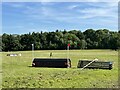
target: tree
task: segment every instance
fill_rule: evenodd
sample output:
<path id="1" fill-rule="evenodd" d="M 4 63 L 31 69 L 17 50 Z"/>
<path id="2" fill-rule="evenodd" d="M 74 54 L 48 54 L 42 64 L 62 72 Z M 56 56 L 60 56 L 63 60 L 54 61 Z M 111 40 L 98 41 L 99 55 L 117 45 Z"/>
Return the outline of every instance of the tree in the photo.
<path id="1" fill-rule="evenodd" d="M 71 48 L 76 49 L 77 49 L 80 42 L 79 38 L 74 34 L 66 33 L 63 38 L 64 38 L 64 46 L 66 47 L 69 42 L 71 46 Z"/>
<path id="2" fill-rule="evenodd" d="M 0 34 L 0 53 L 2 50 L 2 36 Z"/>
<path id="3" fill-rule="evenodd" d="M 87 29 L 87 30 L 83 32 L 77 30 L 65 31 L 67 30 L 61 31 L 56 30 L 55 32 L 34 32 L 26 34 L 19 35 L 15 34 L 8 34 L 4 33 L 1 37 L 0 35 L 0 40 L 2 40 L 0 49 L 1 48 L 4 51 L 10 51 L 27 50 L 31 50 L 31 44 L 34 44 L 35 50 L 46 49 L 66 49 L 69 42 L 70 46 L 70 49 L 86 49 L 84 48 L 91 49 L 116 49 L 120 48 L 120 33 L 118 32 L 108 31 L 110 30 L 105 29 L 101 29 L 94 31 L 96 30 L 91 29 Z"/>
<path id="4" fill-rule="evenodd" d="M 86 49 L 87 48 L 86 45 L 87 47 L 87 42 L 85 40 L 81 40 L 81 49 Z"/>
<path id="5" fill-rule="evenodd" d="M 113 32 L 112 34 L 111 32 L 110 42 L 109 40 L 110 47 L 111 49 L 115 49 L 115 50 L 119 48 L 120 46 L 119 47 L 120 43 L 119 45 L 120 36 L 119 38 L 120 35 L 117 33 Z"/>
<path id="6" fill-rule="evenodd" d="M 9 35 L 5 33 L 2 35 L 2 50 L 5 51 L 9 51 Z"/>
<path id="7" fill-rule="evenodd" d="M 97 44 L 96 48 L 98 48 L 105 49 L 103 48 L 109 49 L 110 48 L 109 44 L 110 38 L 110 34 L 109 30 L 105 29 L 102 30 L 101 28 L 99 31 L 98 29 L 95 33 L 95 42 L 97 42 Z"/>
<path id="8" fill-rule="evenodd" d="M 83 33 L 85 36 L 85 40 L 89 39 L 88 38 L 92 41 L 96 40 L 95 39 L 95 31 L 92 29 L 88 29 L 84 32 Z"/>

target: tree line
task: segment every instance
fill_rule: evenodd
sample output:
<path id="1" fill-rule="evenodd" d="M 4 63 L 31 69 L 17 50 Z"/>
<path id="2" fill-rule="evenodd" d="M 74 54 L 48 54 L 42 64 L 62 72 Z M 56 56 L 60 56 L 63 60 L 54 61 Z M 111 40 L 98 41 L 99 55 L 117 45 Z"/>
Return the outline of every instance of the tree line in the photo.
<path id="1" fill-rule="evenodd" d="M 2 39 L 1 47 L 0 47 L 2 51 L 14 51 L 27 50 L 31 50 L 32 46 L 33 43 L 34 45 L 34 49 L 37 50 L 44 50 L 49 49 L 49 50 L 53 49 L 62 50 L 67 48 L 67 44 L 69 43 L 70 45 L 70 49 L 115 49 L 115 50 L 119 48 L 120 46 L 120 36 L 119 32 L 111 31 L 110 31 L 106 29 L 92 30 L 94 29 L 87 29 L 86 31 L 82 32 L 79 30 L 74 30 L 68 31 L 64 30 L 64 31 L 57 30 L 53 32 L 32 32 L 32 33 L 17 35 L 19 34 L 7 34 L 5 33 L 0 36 L 0 39 Z"/>

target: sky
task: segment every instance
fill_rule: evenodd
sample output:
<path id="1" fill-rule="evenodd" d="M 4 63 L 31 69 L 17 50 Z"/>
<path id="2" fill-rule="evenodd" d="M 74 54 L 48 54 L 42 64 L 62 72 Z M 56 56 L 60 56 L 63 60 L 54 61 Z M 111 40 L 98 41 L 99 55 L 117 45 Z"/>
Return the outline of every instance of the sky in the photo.
<path id="1" fill-rule="evenodd" d="M 40 31 L 47 32 L 56 31 L 57 29 L 62 31 L 63 30 L 81 30 L 82 32 L 88 29 L 96 29 L 94 30 L 103 29 L 108 29 L 111 31 L 118 31 L 118 3 L 116 2 L 3 2 L 2 5 L 2 33 L 15 34 L 23 34 L 31 32 L 42 32 Z"/>

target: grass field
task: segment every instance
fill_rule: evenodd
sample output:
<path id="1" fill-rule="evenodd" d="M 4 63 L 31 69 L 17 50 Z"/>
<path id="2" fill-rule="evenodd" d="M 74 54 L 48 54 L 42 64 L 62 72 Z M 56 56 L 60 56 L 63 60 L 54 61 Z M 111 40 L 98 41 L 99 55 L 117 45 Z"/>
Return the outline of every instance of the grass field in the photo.
<path id="1" fill-rule="evenodd" d="M 117 88 L 118 86 L 118 53 L 117 51 L 109 50 L 70 50 L 70 58 L 72 62 L 72 68 L 37 68 L 31 67 L 32 59 L 32 52 L 30 51 L 8 52 L 3 52 L 2 55 L 2 88 Z M 94 69 L 87 69 L 81 70 L 77 68 L 77 66 L 78 60 L 83 59 L 94 59 L 97 58 L 100 60 L 108 61 L 112 61 L 114 65 L 112 70 Z M 45 57 L 49 57 L 50 52 L 54 53 L 53 54 L 53 58 L 66 58 L 67 56 L 67 51 L 63 50 L 38 50 L 40 51 L 35 51 L 34 54 L 35 57 L 40 57 L 44 58 Z M 17 56 L 15 57 L 5 56 L 10 53 L 20 53 L 23 55 L 21 56 Z"/>

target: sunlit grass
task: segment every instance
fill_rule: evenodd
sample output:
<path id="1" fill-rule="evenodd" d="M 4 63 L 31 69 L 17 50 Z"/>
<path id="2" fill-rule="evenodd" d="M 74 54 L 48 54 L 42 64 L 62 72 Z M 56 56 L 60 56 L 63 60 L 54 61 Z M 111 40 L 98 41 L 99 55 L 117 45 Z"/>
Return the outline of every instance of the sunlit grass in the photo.
<path id="1" fill-rule="evenodd" d="M 72 62 L 72 68 L 37 68 L 31 67 L 32 59 L 32 52 L 30 51 L 9 52 L 3 52 L 2 56 L 3 56 L 2 62 L 3 74 L 3 79 L 2 84 L 3 88 L 114 88 L 118 87 L 118 53 L 117 51 L 107 50 L 70 50 L 70 54 L 69 56 Z M 114 66 L 112 70 L 92 69 L 85 69 L 81 71 L 81 70 L 77 68 L 77 64 L 80 59 L 94 59 L 97 58 L 100 60 L 107 61 L 112 61 L 114 65 L 112 66 Z M 65 50 L 39 50 L 34 52 L 34 57 L 38 57 L 42 58 L 46 57 L 47 58 L 51 57 L 49 55 L 51 51 L 53 54 L 52 58 L 66 58 L 67 56 L 67 51 Z M 14 57 L 6 56 L 9 53 L 21 53 L 22 55 L 21 57 L 19 56 Z"/>

